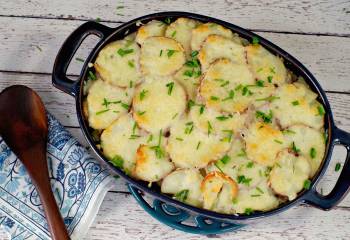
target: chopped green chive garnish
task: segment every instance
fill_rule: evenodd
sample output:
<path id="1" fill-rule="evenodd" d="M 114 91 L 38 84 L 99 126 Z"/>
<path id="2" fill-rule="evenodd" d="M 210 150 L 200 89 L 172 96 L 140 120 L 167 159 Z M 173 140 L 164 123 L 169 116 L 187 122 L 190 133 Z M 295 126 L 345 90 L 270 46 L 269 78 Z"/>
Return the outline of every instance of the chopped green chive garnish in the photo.
<path id="1" fill-rule="evenodd" d="M 197 104 L 192 100 L 190 99 L 188 102 L 187 107 L 188 105 L 189 110 L 194 106 Z"/>
<path id="2" fill-rule="evenodd" d="M 163 50 L 160 50 L 159 56 L 161 57 L 163 52 Z"/>
<path id="3" fill-rule="evenodd" d="M 121 106 L 127 110 L 129 110 L 129 106 L 130 107 L 128 104 L 121 102 L 121 104 L 120 102 Z"/>
<path id="4" fill-rule="evenodd" d="M 192 59 L 193 58 L 195 57 L 200 53 L 197 51 L 192 51 L 191 54 Z"/>
<path id="5" fill-rule="evenodd" d="M 240 84 L 239 85 L 235 87 L 235 91 L 236 91 L 240 90 L 243 86 L 244 85 Z"/>
<path id="6" fill-rule="evenodd" d="M 260 187 L 256 187 L 256 190 L 262 194 L 265 193 L 263 191 Z"/>
<path id="7" fill-rule="evenodd" d="M 258 194 L 252 194 L 251 197 L 260 197 L 262 195 Z"/>
<path id="8" fill-rule="evenodd" d="M 85 62 L 85 60 L 81 58 L 77 57 L 76 58 L 75 57 L 76 61 L 83 62 Z"/>
<path id="9" fill-rule="evenodd" d="M 228 155 L 224 155 L 219 161 L 223 164 L 224 164 L 224 165 L 228 163 L 231 159 Z"/>
<path id="10" fill-rule="evenodd" d="M 139 97 L 141 101 L 143 100 L 146 95 L 146 94 L 148 91 L 143 89 L 140 93 Z"/>
<path id="11" fill-rule="evenodd" d="M 205 105 L 200 105 L 199 114 L 202 115 L 205 109 Z"/>
<path id="12" fill-rule="evenodd" d="M 129 84 L 129 88 L 132 88 L 133 86 L 133 81 L 130 81 Z"/>
<path id="13" fill-rule="evenodd" d="M 155 154 L 157 158 L 163 158 L 164 154 L 165 155 L 163 150 L 161 146 L 162 130 L 162 128 L 159 133 L 158 144 L 159 145 L 153 146 L 150 148 L 155 151 Z"/>
<path id="14" fill-rule="evenodd" d="M 183 133 L 187 134 L 190 134 L 193 130 L 194 127 L 193 122 L 187 122 L 186 125 L 185 132 Z"/>
<path id="15" fill-rule="evenodd" d="M 261 111 L 256 111 L 256 118 L 260 118 L 262 119 L 264 123 L 271 123 L 272 121 L 273 115 L 271 110 L 270 109 L 269 114 L 265 113 Z"/>
<path id="16" fill-rule="evenodd" d="M 200 146 L 201 142 L 202 141 L 199 141 L 196 147 L 196 150 L 198 150 Z"/>
<path id="17" fill-rule="evenodd" d="M 243 175 L 239 175 L 238 177 L 237 175 L 237 182 L 240 183 L 244 184 L 248 186 L 249 186 L 251 181 L 252 181 L 252 178 L 247 178 Z"/>
<path id="18" fill-rule="evenodd" d="M 176 137 L 176 140 L 181 141 L 183 141 L 183 138 Z"/>
<path id="19" fill-rule="evenodd" d="M 272 83 L 273 76 L 268 76 L 267 78 L 269 83 Z"/>
<path id="20" fill-rule="evenodd" d="M 298 154 L 300 151 L 301 150 L 297 148 L 294 141 L 293 140 L 291 147 L 294 153 Z"/>
<path id="21" fill-rule="evenodd" d="M 229 81 L 226 81 L 219 86 L 222 87 L 223 87 L 229 84 Z"/>
<path id="22" fill-rule="evenodd" d="M 133 53 L 135 51 L 132 49 L 125 49 L 119 48 L 121 49 L 118 49 L 117 53 L 122 57 L 126 56 L 125 55 Z"/>
<path id="23" fill-rule="evenodd" d="M 335 171 L 338 172 L 341 168 L 341 164 L 339 163 L 337 163 L 335 167 Z"/>
<path id="24" fill-rule="evenodd" d="M 218 161 L 214 163 L 215 166 L 223 173 L 224 173 L 220 166 L 219 167 Z"/>
<path id="25" fill-rule="evenodd" d="M 255 36 L 253 36 L 252 40 L 252 44 L 255 45 L 259 44 L 259 38 Z"/>
<path id="26" fill-rule="evenodd" d="M 97 23 L 101 21 L 101 19 L 102 18 L 98 17 L 95 19 L 95 23 L 96 21 Z"/>
<path id="27" fill-rule="evenodd" d="M 235 199 L 232 199 L 232 204 L 237 204 L 238 202 L 237 198 L 233 198 Z"/>
<path id="28" fill-rule="evenodd" d="M 260 87 L 264 87 L 264 81 L 262 80 L 257 80 L 256 83 L 257 86 Z"/>
<path id="29" fill-rule="evenodd" d="M 245 149 L 241 149 L 241 152 L 236 155 L 240 157 L 245 157 L 247 155 Z"/>
<path id="30" fill-rule="evenodd" d="M 166 86 L 168 89 L 168 95 L 171 95 L 174 85 L 174 82 L 169 82 L 171 83 L 167 83 Z"/>
<path id="31" fill-rule="evenodd" d="M 297 101 L 293 101 L 292 104 L 294 106 L 295 106 L 299 105 L 299 101 L 295 100 Z"/>
<path id="32" fill-rule="evenodd" d="M 316 156 L 316 150 L 313 146 L 310 150 L 310 156 L 313 160 Z"/>
<path id="33" fill-rule="evenodd" d="M 221 130 L 229 135 L 226 135 L 228 136 L 223 139 L 221 141 L 231 142 L 232 137 L 233 133 L 233 131 L 231 130 Z"/>
<path id="34" fill-rule="evenodd" d="M 98 112 L 96 112 L 96 115 L 99 115 L 107 112 L 111 109 L 104 109 L 106 110 L 102 110 Z"/>
<path id="35" fill-rule="evenodd" d="M 210 99 L 214 101 L 218 101 L 219 99 L 219 98 L 215 96 L 211 96 Z"/>
<path id="36" fill-rule="evenodd" d="M 287 134 L 296 134 L 296 132 L 289 129 L 284 129 L 286 130 L 282 130 L 282 133 L 286 135 Z"/>
<path id="37" fill-rule="evenodd" d="M 137 111 L 137 114 L 140 116 L 144 115 L 146 112 L 147 111 L 144 111 L 140 112 L 142 111 Z"/>
<path id="38" fill-rule="evenodd" d="M 135 68 L 134 61 L 132 60 L 130 60 L 129 59 L 128 64 L 131 68 Z"/>
<path id="39" fill-rule="evenodd" d="M 169 49 L 168 48 L 167 53 L 168 58 L 170 58 L 176 51 L 177 50 L 173 50 Z"/>
<path id="40" fill-rule="evenodd" d="M 121 169 L 123 169 L 123 167 L 124 159 L 119 155 L 114 156 L 111 160 L 111 163 L 115 166 Z"/>
<path id="41" fill-rule="evenodd" d="M 259 70 L 258 68 L 256 72 L 260 72 L 264 69 L 263 68 L 259 68 Z"/>
<path id="42" fill-rule="evenodd" d="M 252 161 L 248 163 L 247 163 L 246 167 L 248 168 L 252 168 L 254 166 L 254 162 Z"/>
<path id="43" fill-rule="evenodd" d="M 93 80 L 93 81 L 97 79 L 95 75 L 92 71 L 88 71 L 88 80 Z"/>
<path id="44" fill-rule="evenodd" d="M 228 116 L 222 115 L 215 118 L 220 121 L 224 121 L 228 119 L 233 117 L 230 113 Z"/>
<path id="45" fill-rule="evenodd" d="M 151 142 L 153 139 L 153 135 L 150 135 L 148 138 L 147 143 Z"/>
<path id="46" fill-rule="evenodd" d="M 279 144 L 283 144 L 283 142 L 277 139 L 274 139 L 274 143 L 275 142 Z"/>
<path id="47" fill-rule="evenodd" d="M 275 100 L 280 99 L 280 97 L 272 96 L 267 97 L 254 100 L 256 101 L 266 101 L 271 102 Z"/>
<path id="48" fill-rule="evenodd" d="M 210 121 L 207 122 L 208 126 L 208 136 L 209 136 L 212 130 L 212 126 L 210 122 Z"/>
<path id="49" fill-rule="evenodd" d="M 318 108 L 318 112 L 320 116 L 323 116 L 325 113 L 324 107 L 321 105 L 319 105 Z"/>
<path id="50" fill-rule="evenodd" d="M 165 22 L 168 26 L 171 22 L 171 20 L 168 16 L 166 19 L 165 17 L 164 24 Z"/>
<path id="51" fill-rule="evenodd" d="M 308 179 L 304 181 L 304 189 L 309 190 L 311 185 L 311 181 Z"/>
<path id="52" fill-rule="evenodd" d="M 244 96 L 248 95 L 249 96 L 253 94 L 249 89 L 248 86 L 244 86 L 242 89 L 242 95 Z"/>
<path id="53" fill-rule="evenodd" d="M 131 135 L 130 135 L 129 139 L 136 139 L 140 137 L 140 135 L 137 135 L 133 134 Z"/>
<path id="54" fill-rule="evenodd" d="M 224 101 L 229 100 L 234 98 L 234 91 L 232 90 L 230 90 L 228 95 L 229 96 L 225 98 L 221 101 Z"/>
<path id="55" fill-rule="evenodd" d="M 171 35 L 172 38 L 174 38 L 176 34 L 176 31 L 173 31 Z"/>
<path id="56" fill-rule="evenodd" d="M 174 113 L 174 117 L 173 115 L 172 119 L 175 119 L 178 114 L 177 112 L 175 115 Z"/>
<path id="57" fill-rule="evenodd" d="M 183 202 L 186 201 L 186 200 L 188 196 L 189 190 L 187 189 L 185 189 L 175 194 L 174 198 L 179 201 Z"/>

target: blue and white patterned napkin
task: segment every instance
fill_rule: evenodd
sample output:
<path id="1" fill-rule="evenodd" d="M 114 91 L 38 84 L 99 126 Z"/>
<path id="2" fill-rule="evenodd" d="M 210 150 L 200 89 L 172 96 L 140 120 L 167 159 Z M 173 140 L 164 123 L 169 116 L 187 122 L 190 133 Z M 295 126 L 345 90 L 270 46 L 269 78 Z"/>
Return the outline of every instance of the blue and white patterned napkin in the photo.
<path id="1" fill-rule="evenodd" d="M 61 213 L 69 233 L 72 239 L 82 239 L 93 221 L 105 195 L 114 183 L 114 179 L 105 168 L 104 168 L 95 160 L 88 153 L 52 115 L 48 114 L 49 132 L 47 150 L 47 156 L 49 172 L 52 188 Z M 39 197 L 27 173 L 25 168 L 20 161 L 10 150 L 0 136 L 0 224 L 11 236 L 13 240 L 30 239 L 51 239 L 48 227 L 40 201 Z"/>

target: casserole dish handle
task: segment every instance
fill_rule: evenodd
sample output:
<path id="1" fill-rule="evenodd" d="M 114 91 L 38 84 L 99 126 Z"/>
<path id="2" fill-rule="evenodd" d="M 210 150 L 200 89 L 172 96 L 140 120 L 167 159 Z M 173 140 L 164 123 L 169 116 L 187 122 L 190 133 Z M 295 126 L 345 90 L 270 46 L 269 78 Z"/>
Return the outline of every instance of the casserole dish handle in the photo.
<path id="1" fill-rule="evenodd" d="M 310 205 L 314 206 L 323 210 L 329 210 L 335 206 L 345 197 L 350 188 L 350 134 L 334 126 L 334 139 L 332 144 L 334 145 L 338 144 L 343 145 L 346 149 L 347 153 L 343 168 L 337 181 L 333 189 L 328 195 L 324 196 L 320 194 L 316 191 L 316 187 L 315 184 L 305 198 L 305 202 Z"/>
<path id="2" fill-rule="evenodd" d="M 69 65 L 75 53 L 78 49 L 83 41 L 88 35 L 92 34 L 96 35 L 101 38 L 97 46 L 108 37 L 113 31 L 113 29 L 98 23 L 90 21 L 83 24 L 76 29 L 65 41 L 59 51 L 55 60 L 52 77 L 52 82 L 55 87 L 71 95 L 71 96 L 75 96 L 77 91 L 78 83 L 80 81 L 74 81 L 68 78 L 66 74 Z M 86 69 L 86 65 L 89 61 L 85 61 L 83 69 Z M 78 79 L 81 79 L 83 73 L 82 71 Z"/>
<path id="3" fill-rule="evenodd" d="M 243 227 L 244 225 L 223 222 L 198 215 L 199 216 L 192 216 L 186 211 L 165 203 L 157 199 L 153 200 L 153 207 L 142 197 L 140 190 L 128 183 L 129 192 L 130 191 L 141 207 L 153 217 L 159 221 L 175 229 L 186 232 L 194 234 L 202 234 L 206 235 L 211 234 L 217 234 L 234 231 L 239 229 Z"/>

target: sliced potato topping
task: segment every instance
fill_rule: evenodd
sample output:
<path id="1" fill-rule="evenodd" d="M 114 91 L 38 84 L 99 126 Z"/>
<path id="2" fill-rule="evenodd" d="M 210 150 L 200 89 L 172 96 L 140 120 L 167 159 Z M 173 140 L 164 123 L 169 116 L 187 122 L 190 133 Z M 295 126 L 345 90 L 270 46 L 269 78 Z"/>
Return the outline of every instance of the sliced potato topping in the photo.
<path id="1" fill-rule="evenodd" d="M 151 182 L 159 181 L 167 175 L 174 169 L 174 165 L 169 159 L 167 155 L 162 146 L 154 146 L 140 145 L 137 150 L 136 157 L 136 164 L 133 175 L 139 179 L 146 181 Z"/>
<path id="2" fill-rule="evenodd" d="M 178 18 L 178 19 L 170 24 L 167 28 L 165 34 L 166 37 L 172 38 L 181 43 L 184 49 L 185 49 L 186 55 L 188 57 L 190 57 L 191 51 L 191 47 L 192 29 L 196 28 L 199 23 L 199 22 L 192 19 L 184 18 Z"/>
<path id="3" fill-rule="evenodd" d="M 210 122 L 206 123 L 208 124 L 207 132 L 203 132 L 194 126 L 193 121 L 187 118 L 184 118 L 173 124 L 170 129 L 170 136 L 168 140 L 168 144 L 166 148 L 170 156 L 176 167 L 185 168 L 202 168 L 206 166 L 210 161 L 218 159 L 229 149 L 230 143 L 226 141 L 220 141 L 221 137 L 213 134 L 212 129 Z"/>
<path id="4" fill-rule="evenodd" d="M 174 73 L 182 67 L 185 62 L 185 55 L 184 50 L 180 43 L 172 39 L 164 37 L 148 37 L 144 42 L 141 48 L 141 54 L 140 61 L 142 73 L 145 75 L 163 76 L 170 75 Z"/>
<path id="5" fill-rule="evenodd" d="M 283 132 L 288 144 L 293 151 L 293 144 L 294 146 L 294 151 L 297 151 L 297 154 L 301 154 L 308 159 L 311 167 L 311 173 L 310 177 L 313 177 L 319 168 L 322 162 L 324 156 L 325 150 L 325 142 L 323 133 L 319 130 L 314 129 L 304 125 L 294 125 L 283 131 Z"/>
<path id="6" fill-rule="evenodd" d="M 112 163 L 126 171 L 128 173 L 132 173 L 135 166 L 136 158 L 136 152 L 140 145 L 145 143 L 147 139 L 146 134 L 141 131 L 138 127 L 136 123 L 129 114 L 126 114 L 121 117 L 115 121 L 107 128 L 102 132 L 101 139 L 101 146 L 103 153 Z"/>
<path id="7" fill-rule="evenodd" d="M 269 182 L 272 188 L 277 194 L 288 197 L 289 200 L 292 200 L 296 198 L 298 192 L 299 192 L 303 189 L 305 181 L 307 181 L 309 177 L 311 172 L 311 168 L 309 163 L 307 159 L 302 156 L 296 156 L 292 153 L 287 150 L 283 150 L 285 151 L 280 152 L 278 156 L 274 166 L 270 174 Z"/>
<path id="8" fill-rule="evenodd" d="M 105 46 L 99 53 L 94 64 L 95 69 L 99 74 L 103 80 L 113 85 L 123 87 L 130 87 L 131 82 L 135 85 L 142 81 L 139 64 L 140 50 L 139 46 L 132 40 L 117 40 L 119 41 L 112 42 Z"/>
<path id="9" fill-rule="evenodd" d="M 224 111 L 232 113 L 244 111 L 248 106 L 252 100 L 249 97 L 248 86 L 255 85 L 255 81 L 247 65 L 245 64 L 236 64 L 227 59 L 222 59 L 213 63 L 208 70 L 203 78 L 200 89 L 200 95 L 205 99 L 206 105 L 220 111 Z"/>
<path id="10" fill-rule="evenodd" d="M 236 182 L 228 176 L 220 172 L 212 172 L 207 175 L 204 179 L 201 184 L 201 189 L 203 196 L 203 208 L 220 212 L 229 212 L 232 207 L 232 201 L 237 197 L 238 193 L 238 186 Z"/>
<path id="11" fill-rule="evenodd" d="M 248 64 L 251 68 L 255 76 L 258 80 L 262 80 L 268 83 L 273 83 L 279 85 L 281 85 L 286 82 L 287 72 L 282 60 L 278 57 L 272 54 L 259 44 L 254 45 L 250 45 L 246 47 Z"/>
<path id="12" fill-rule="evenodd" d="M 280 123 L 283 128 L 296 124 L 304 124 L 314 128 L 318 129 L 323 126 L 324 122 L 324 111 L 322 106 L 316 99 L 317 95 L 308 88 L 305 84 L 300 82 L 298 82 L 291 84 L 287 84 L 282 86 L 276 90 L 276 99 L 272 103 L 272 107 L 276 118 L 278 118 Z"/>
<path id="13" fill-rule="evenodd" d="M 190 204 L 194 206 L 201 207 L 203 203 L 203 199 L 200 187 L 203 178 L 199 171 L 195 169 L 177 169 L 164 178 L 161 186 L 161 190 L 163 193 L 174 194 L 176 199 L 182 200 L 186 203 Z M 181 195 L 183 194 L 187 195 L 184 197 Z"/>
<path id="14" fill-rule="evenodd" d="M 239 64 L 245 64 L 246 62 L 245 53 L 245 49 L 242 45 L 235 42 L 234 41 L 218 35 L 210 35 L 204 42 L 199 52 L 198 58 L 201 64 L 202 70 L 204 73 L 208 69 L 210 64 L 216 60 L 219 59 L 225 58 L 230 60 L 234 63 Z"/>
<path id="15" fill-rule="evenodd" d="M 251 124 L 246 133 L 244 137 L 246 144 L 246 149 L 248 158 L 252 159 L 256 162 L 265 166 L 273 166 L 276 161 L 277 153 L 286 147 L 286 142 L 281 131 L 274 127 L 270 124 L 258 122 L 254 122 L 256 123 Z"/>
<path id="16" fill-rule="evenodd" d="M 200 66 L 189 66 L 185 65 L 174 75 L 174 79 L 182 85 L 186 91 L 187 94 L 189 99 L 195 100 L 197 96 L 198 92 L 198 88 L 200 84 L 200 80 L 201 74 Z"/>
<path id="17" fill-rule="evenodd" d="M 133 95 L 134 89 L 124 89 L 113 86 L 99 79 L 92 82 L 91 86 L 88 91 L 85 110 L 87 114 L 90 127 L 97 129 L 104 129 L 108 127 L 112 122 L 122 115 L 128 112 L 129 107 Z"/>
<path id="18" fill-rule="evenodd" d="M 207 23 L 205 24 L 199 25 L 199 26 L 192 30 L 192 34 L 191 45 L 192 50 L 199 50 L 202 44 L 209 35 L 213 35 L 213 34 L 222 36 L 233 40 L 237 43 L 241 42 L 240 38 L 236 35 L 233 34 L 230 29 L 225 28 L 220 25 L 213 23 Z"/>
<path id="19" fill-rule="evenodd" d="M 150 132 L 157 132 L 161 129 L 166 129 L 182 115 L 186 107 L 186 95 L 181 85 L 179 84 L 170 77 L 165 77 L 161 78 L 148 78 L 145 83 L 141 84 L 136 90 L 133 100 L 133 116 L 135 120 L 139 125 L 141 127 Z"/>
<path id="20" fill-rule="evenodd" d="M 136 35 L 136 42 L 142 45 L 147 38 L 157 36 L 164 36 L 165 32 L 167 27 L 166 24 L 160 21 L 156 20 L 153 20 L 144 25 L 139 28 Z"/>

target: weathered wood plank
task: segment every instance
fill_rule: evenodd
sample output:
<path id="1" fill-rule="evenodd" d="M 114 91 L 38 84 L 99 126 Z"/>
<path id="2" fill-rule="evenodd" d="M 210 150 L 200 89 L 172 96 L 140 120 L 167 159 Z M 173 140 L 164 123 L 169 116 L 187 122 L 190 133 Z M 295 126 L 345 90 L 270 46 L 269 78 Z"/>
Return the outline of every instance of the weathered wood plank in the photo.
<path id="1" fill-rule="evenodd" d="M 62 1 L 38 0 L 29 0 L 25 1 L 26 7 L 23 7 L 23 1 L 7 1 L 3 3 L 0 11 L 0 15 L 8 16 L 9 15 L 53 18 L 84 19 L 82 20 L 101 18 L 110 21 L 127 21 L 136 17 L 155 12 L 164 11 L 185 11 L 208 15 L 222 19 L 250 29 L 273 31 L 313 33 L 350 35 L 350 2 L 341 0 L 333 1 L 312 1 L 308 0 L 304 1 L 293 0 L 287 1 L 275 1 L 261 0 L 257 1 L 235 0 L 228 0 L 198 1 L 184 0 L 180 1 L 172 0 L 159 1 L 157 0 L 141 1 L 137 0 L 119 1 L 108 0 L 96 1 L 90 1 L 78 0 L 65 5 Z"/>
<path id="2" fill-rule="evenodd" d="M 0 70 L 51 73 L 54 61 L 58 51 L 67 36 L 78 26 L 84 22 L 80 21 L 66 21 L 49 19 L 28 19 L 4 17 L 0 18 L 0 40 L 2 45 L 0 49 Z M 306 65 L 314 74 L 324 88 L 330 91 L 335 91 L 350 92 L 349 76 L 350 70 L 350 38 L 322 36 L 298 35 L 293 34 L 267 33 L 259 33 L 270 40 L 284 48 Z M 77 57 L 85 58 L 98 37 L 91 38 L 78 50 Z M 69 70 L 70 74 L 79 74 L 82 66 L 81 62 L 73 60 Z M 108 24 L 114 26 L 119 24 Z"/>
<path id="3" fill-rule="evenodd" d="M 340 208 L 327 212 L 304 206 L 299 206 L 291 209 L 279 215 L 267 218 L 257 223 L 246 227 L 239 231 L 216 236 L 212 236 L 209 238 L 232 239 L 266 239 L 270 240 L 291 239 L 295 240 L 318 239 L 348 239 L 350 232 L 350 228 L 347 226 L 350 219 L 350 213 L 349 209 Z M 189 234 L 185 234 L 167 227 L 151 217 L 137 205 L 131 196 L 127 195 L 108 193 L 98 214 L 85 240 L 112 239 L 134 239 L 207 239 L 207 236 L 200 236 Z"/>

